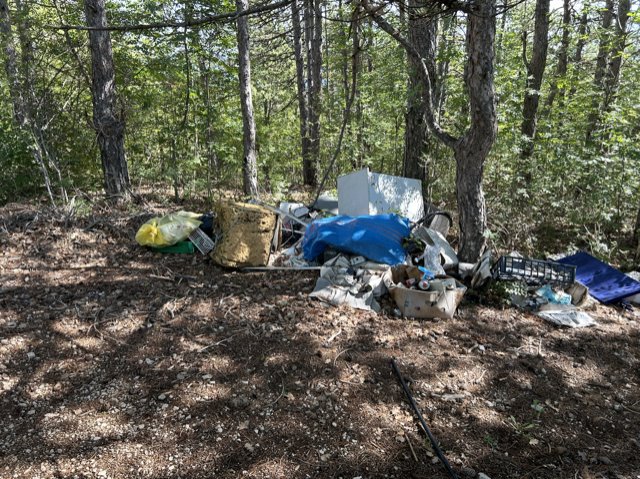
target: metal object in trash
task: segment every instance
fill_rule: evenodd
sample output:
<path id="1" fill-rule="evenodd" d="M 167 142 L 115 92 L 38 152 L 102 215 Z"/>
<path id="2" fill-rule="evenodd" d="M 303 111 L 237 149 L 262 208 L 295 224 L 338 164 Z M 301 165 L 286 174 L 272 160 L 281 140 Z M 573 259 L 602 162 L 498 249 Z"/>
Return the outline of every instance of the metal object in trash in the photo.
<path id="1" fill-rule="evenodd" d="M 215 244 L 213 240 L 203 232 L 200 228 L 196 228 L 189 236 L 189 239 L 204 256 L 211 251 L 212 251 L 215 246 Z"/>

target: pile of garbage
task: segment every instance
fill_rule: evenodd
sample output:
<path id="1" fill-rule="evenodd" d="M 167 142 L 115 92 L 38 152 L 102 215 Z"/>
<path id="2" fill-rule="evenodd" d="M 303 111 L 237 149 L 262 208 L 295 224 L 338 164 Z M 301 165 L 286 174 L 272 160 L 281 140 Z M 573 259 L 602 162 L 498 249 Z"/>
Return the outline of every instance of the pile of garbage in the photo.
<path id="1" fill-rule="evenodd" d="M 396 304 L 395 314 L 415 318 L 452 318 L 469 288 L 482 293 L 490 283 L 498 287 L 513 306 L 533 312 L 546 320 L 563 326 L 580 327 L 595 324 L 594 320 L 581 309 L 590 293 L 599 301 L 608 302 L 628 298 L 640 298 L 640 282 L 604 264 L 594 265 L 595 258 L 583 253 L 552 261 L 524 258 L 516 253 L 493 260 L 488 250 L 476 264 L 461 263 L 446 237 L 452 222 L 450 214 L 423 206 L 420 181 L 369 172 L 367 169 L 338 178 L 338 199 L 324 194 L 312 206 L 291 202 L 282 202 L 276 207 L 260 203 L 218 202 L 213 211 L 204 215 L 182 211 L 151 220 L 141 226 L 136 236 L 138 243 L 162 253 L 193 253 L 197 250 L 208 256 L 218 265 L 247 271 L 292 270 L 319 270 L 319 276 L 311 297 L 332 305 L 347 305 L 357 309 L 381 311 L 380 298 L 388 294 Z M 611 281 L 625 284 L 618 288 L 623 296 L 611 295 Z M 596 265 L 605 272 L 592 273 Z M 610 282 L 602 286 L 602 277 Z"/>

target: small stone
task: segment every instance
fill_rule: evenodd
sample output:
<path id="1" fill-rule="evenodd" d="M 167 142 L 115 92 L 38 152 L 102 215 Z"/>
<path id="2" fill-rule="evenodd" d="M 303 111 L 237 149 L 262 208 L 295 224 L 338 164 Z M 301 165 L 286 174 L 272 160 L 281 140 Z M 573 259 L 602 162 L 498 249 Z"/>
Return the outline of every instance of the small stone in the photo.
<path id="1" fill-rule="evenodd" d="M 158 400 L 163 401 L 167 398 L 166 394 L 163 393 L 158 396 Z"/>
<path id="2" fill-rule="evenodd" d="M 34 359 L 36 358 L 36 354 L 34 352 L 30 351 L 27 354 L 28 359 Z"/>
<path id="3" fill-rule="evenodd" d="M 203 381 L 204 380 L 208 380 L 212 379 L 212 375 L 210 374 L 206 374 L 202 376 Z"/>
<path id="4" fill-rule="evenodd" d="M 186 373 L 182 372 L 178 374 L 177 377 L 178 380 L 183 380 L 187 377 Z"/>
<path id="5" fill-rule="evenodd" d="M 155 363 L 154 362 L 152 359 L 148 358 L 147 359 L 146 357 L 145 362 L 147 365 L 151 365 Z"/>
<path id="6" fill-rule="evenodd" d="M 27 415 L 34 415 L 36 411 L 34 409 L 30 409 L 27 413 Z"/>
<path id="7" fill-rule="evenodd" d="M 612 460 L 605 456 L 600 456 L 596 459 L 601 463 L 607 465 L 611 465 L 613 464 Z"/>
<path id="8" fill-rule="evenodd" d="M 249 452 L 253 452 L 254 450 L 254 446 L 249 443 L 245 443 L 244 448 Z"/>
<path id="9" fill-rule="evenodd" d="M 486 349 L 484 345 L 480 345 L 479 344 L 478 349 L 481 352 L 485 352 L 485 348 Z"/>
<path id="10" fill-rule="evenodd" d="M 477 474 L 477 473 L 473 468 L 469 467 L 462 467 L 461 470 L 461 474 L 465 477 L 471 478 L 475 478 Z"/>

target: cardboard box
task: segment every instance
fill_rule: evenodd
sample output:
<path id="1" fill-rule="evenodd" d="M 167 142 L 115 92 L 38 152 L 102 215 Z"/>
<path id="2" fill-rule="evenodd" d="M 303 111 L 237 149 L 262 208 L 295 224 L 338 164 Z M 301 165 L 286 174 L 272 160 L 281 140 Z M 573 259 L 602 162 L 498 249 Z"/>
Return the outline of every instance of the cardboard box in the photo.
<path id="1" fill-rule="evenodd" d="M 416 318 L 433 318 L 452 319 L 458 306 L 467 289 L 461 282 L 455 281 L 456 288 L 443 291 L 425 291 L 403 287 L 403 282 L 410 278 L 421 278 L 422 274 L 416 267 L 403 265 L 391 269 L 386 276 L 385 281 L 391 296 L 404 316 Z"/>

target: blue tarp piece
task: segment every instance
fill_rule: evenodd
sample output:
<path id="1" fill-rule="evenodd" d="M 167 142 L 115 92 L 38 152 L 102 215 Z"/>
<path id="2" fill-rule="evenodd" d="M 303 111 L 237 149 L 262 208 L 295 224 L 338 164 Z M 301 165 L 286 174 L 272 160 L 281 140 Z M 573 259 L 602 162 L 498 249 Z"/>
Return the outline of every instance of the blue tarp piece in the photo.
<path id="1" fill-rule="evenodd" d="M 588 287 L 591 295 L 603 303 L 610 303 L 615 302 L 632 295 L 640 293 L 640 283 L 616 269 L 585 252 L 579 252 L 575 254 L 564 258 L 557 262 L 576 266 L 576 280 Z"/>
<path id="2" fill-rule="evenodd" d="M 342 252 L 363 256 L 373 261 L 393 265 L 405 262 L 406 253 L 402 246 L 402 239 L 410 236 L 409 219 L 393 214 L 385 214 L 383 215 L 368 215 L 355 217 L 345 216 L 339 216 L 317 220 L 307 226 L 302 245 L 304 257 L 308 262 L 314 260 L 324 252 L 328 246 Z"/>

